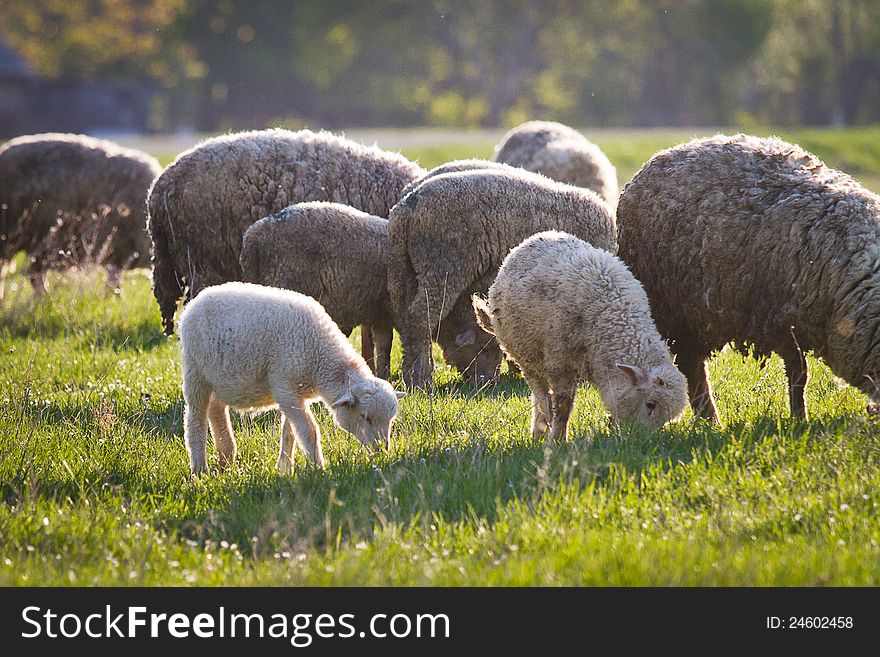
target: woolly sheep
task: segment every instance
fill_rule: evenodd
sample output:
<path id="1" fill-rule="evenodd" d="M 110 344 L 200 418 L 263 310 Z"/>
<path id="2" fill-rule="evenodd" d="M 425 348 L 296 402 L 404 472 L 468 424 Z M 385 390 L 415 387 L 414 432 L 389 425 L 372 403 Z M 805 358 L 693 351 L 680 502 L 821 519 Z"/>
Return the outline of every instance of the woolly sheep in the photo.
<path id="1" fill-rule="evenodd" d="M 424 181 L 395 206 L 389 218 L 389 263 L 388 278 L 392 307 L 402 337 L 404 378 L 409 386 L 424 386 L 430 382 L 432 373 L 431 340 L 451 312 L 470 305 L 470 294 L 486 292 L 508 251 L 534 233 L 555 228 L 569 231 L 601 248 L 616 252 L 616 233 L 613 215 L 604 201 L 592 191 L 556 182 L 539 175 L 520 170 L 514 172 L 478 170 L 442 174 Z M 471 363 L 464 373 L 478 382 L 495 377 L 502 356 L 496 342 L 481 329 L 470 311 L 471 335 L 460 341 L 461 352 Z"/>
<path id="2" fill-rule="evenodd" d="M 476 367 L 484 376 L 496 368 L 496 360 L 500 357 L 500 353 L 493 349 L 493 342 L 489 336 L 485 336 L 475 323 L 472 308 L 468 298 L 464 295 L 453 307 L 440 326 L 435 337 L 442 350 L 445 361 L 467 377 Z M 425 175 L 409 184 L 402 192 L 402 198 L 426 180 L 443 174 L 486 169 L 511 173 L 522 172 L 520 168 L 489 160 L 473 158 L 446 162 L 428 171 Z"/>
<path id="3" fill-rule="evenodd" d="M 316 400 L 328 406 L 336 424 L 372 449 L 390 446 L 390 427 L 404 393 L 394 391 L 388 382 L 374 377 L 361 356 L 356 353 L 318 301 L 296 292 L 246 283 L 234 282 L 206 288 L 181 314 L 180 328 L 183 377 L 185 440 L 193 473 L 202 473 L 206 467 L 206 439 L 209 426 L 219 453 L 219 465 L 225 468 L 234 458 L 236 447 L 229 418 L 229 407 L 257 412 L 278 406 L 283 414 L 278 470 L 283 473 L 291 471 L 293 439 L 320 468 L 325 466 L 319 430 L 309 407 Z"/>
<path id="4" fill-rule="evenodd" d="M 321 304 L 347 336 L 358 325 L 370 326 L 376 345 L 376 373 L 382 378 L 389 380 L 393 325 L 387 287 L 387 220 L 367 214 L 345 205 L 323 202 L 306 202 L 290 206 L 255 223 L 245 232 L 240 260 L 244 281 L 298 291 L 314 298 Z"/>
<path id="5" fill-rule="evenodd" d="M 508 131 L 496 147 L 493 157 L 494 160 L 543 174 L 555 180 L 591 189 L 604 198 L 612 209 L 616 207 L 619 191 L 616 170 L 602 150 L 579 132 L 561 123 L 541 121 L 528 121 Z"/>
<path id="6" fill-rule="evenodd" d="M 17 137 L 0 146 L 0 302 L 3 295 L 3 282 L 9 261 L 18 250 L 28 252 L 30 279 L 37 293 L 44 291 L 43 272 L 49 268 L 69 265 L 83 259 L 83 246 L 93 248 L 108 271 L 110 286 L 118 285 L 120 268 L 146 265 L 150 245 L 145 218 L 147 191 L 153 179 L 161 170 L 157 161 L 146 153 L 121 147 L 115 143 L 82 135 L 49 133 Z M 59 249 L 73 248 L 69 258 L 58 258 Z"/>
<path id="7" fill-rule="evenodd" d="M 578 383 L 583 379 L 597 386 L 603 402 L 615 420 L 635 421 L 655 428 L 679 416 L 687 405 L 686 381 L 675 365 L 651 318 L 647 297 L 641 285 L 618 258 L 565 232 L 547 231 L 533 235 L 508 253 L 489 292 L 487 302 L 475 295 L 472 302 L 483 329 L 495 335 L 508 357 L 518 364 L 531 390 L 533 409 L 531 430 L 535 439 L 549 429 L 551 440 L 566 439 L 568 421 Z"/>
<path id="8" fill-rule="evenodd" d="M 618 210 L 621 255 L 645 286 L 660 332 L 670 340 L 678 365 L 689 380 L 691 404 L 699 415 L 718 421 L 705 366 L 706 357 L 730 341 L 753 344 L 758 355 L 776 352 L 784 359 L 792 416 L 806 417 L 804 394 L 807 378 L 806 352 L 812 349 L 839 376 L 877 400 L 880 375 L 880 199 L 845 174 L 826 167 L 816 156 L 777 138 L 759 138 L 740 134 L 699 139 L 655 154 L 624 189 Z"/>
<path id="9" fill-rule="evenodd" d="M 408 184 L 403 190 L 401 194 L 401 199 L 411 192 L 416 187 L 429 179 L 445 173 L 452 173 L 485 169 L 515 173 L 521 169 L 521 168 L 495 161 L 476 158 L 454 160 L 442 164 L 430 170 L 421 177 Z"/>
<path id="10" fill-rule="evenodd" d="M 375 342 L 375 371 L 380 378 L 390 379 L 390 359 L 394 326 L 387 285 L 388 221 L 340 204 L 321 202 L 307 202 L 291 206 L 254 224 L 245 232 L 241 258 L 244 281 L 299 291 L 319 301 L 347 336 L 357 324 L 370 329 Z M 472 318 L 449 315 L 437 339 L 446 354 L 455 363 L 462 335 L 468 337 Z M 368 363 L 374 349 L 370 347 L 361 351 Z"/>
<path id="11" fill-rule="evenodd" d="M 172 334 L 177 301 L 188 287 L 188 299 L 194 298 L 203 287 L 242 278 L 239 262 L 243 234 L 252 223 L 292 204 L 304 201 L 336 201 L 385 218 L 407 184 L 426 172 L 400 155 L 363 145 L 329 133 L 273 129 L 232 134 L 208 139 L 180 155 L 155 181 L 148 196 L 149 228 L 152 241 L 153 290 L 161 311 L 165 333 Z"/>

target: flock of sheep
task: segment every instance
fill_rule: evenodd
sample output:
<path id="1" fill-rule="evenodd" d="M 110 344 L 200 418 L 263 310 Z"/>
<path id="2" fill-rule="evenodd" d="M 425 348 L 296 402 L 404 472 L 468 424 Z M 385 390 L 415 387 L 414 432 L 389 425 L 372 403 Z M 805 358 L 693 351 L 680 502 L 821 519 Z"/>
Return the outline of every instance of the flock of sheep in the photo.
<path id="1" fill-rule="evenodd" d="M 598 147 L 567 125 L 530 121 L 506 133 L 492 160 L 460 160 L 426 171 L 403 157 L 326 132 L 263 130 L 211 138 L 183 153 L 163 171 L 150 156 L 87 137 L 51 134 L 17 138 L 0 147 L 0 285 L 16 251 L 28 251 L 31 282 L 39 293 L 45 268 L 72 261 L 85 240 L 110 245 L 102 259 L 115 285 L 119 270 L 151 259 L 153 288 L 166 334 L 172 334 L 180 298 L 186 304 L 179 321 L 185 407 L 184 433 L 193 473 L 205 471 L 207 433 L 213 435 L 222 468 L 236 453 L 228 410 L 279 407 L 283 415 L 278 469 L 290 471 L 294 440 L 319 466 L 324 464 L 318 427 L 308 407 L 317 400 L 328 406 L 336 423 L 371 448 L 386 447 L 402 393 L 389 384 L 393 328 L 399 332 L 403 348 L 403 379 L 409 388 L 430 385 L 433 373 L 432 342 L 438 342 L 447 362 L 477 384 L 492 384 L 504 357 L 521 372 L 531 389 L 533 437 L 565 440 L 575 391 L 582 380 L 595 385 L 613 420 L 657 427 L 681 415 L 689 401 L 697 415 L 719 421 L 704 365 L 709 354 L 729 342 L 753 345 L 758 354 L 778 353 L 784 359 L 793 416 L 805 418 L 806 352 L 812 349 L 840 377 L 878 401 L 880 364 L 880 198 L 799 147 L 775 138 L 716 135 L 657 152 L 619 194 L 615 169 Z M 362 326 L 361 356 L 345 336 Z M 60 234 L 70 259 L 54 257 Z"/>

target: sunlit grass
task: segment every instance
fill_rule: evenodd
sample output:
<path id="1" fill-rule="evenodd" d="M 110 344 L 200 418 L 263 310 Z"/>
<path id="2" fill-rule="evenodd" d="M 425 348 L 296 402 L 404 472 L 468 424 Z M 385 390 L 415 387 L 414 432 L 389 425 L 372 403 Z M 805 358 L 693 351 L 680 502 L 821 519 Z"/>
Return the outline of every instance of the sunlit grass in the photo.
<path id="1" fill-rule="evenodd" d="M 808 396 L 813 421 L 795 424 L 788 419 L 781 363 L 774 357 L 763 366 L 728 349 L 712 361 L 711 372 L 725 426 L 722 430 L 686 419 L 655 434 L 611 430 L 595 390 L 579 392 L 569 444 L 547 445 L 529 439 L 527 387 L 509 374 L 492 390 L 475 391 L 447 369 L 437 371 L 437 391 L 411 394 L 402 405 L 391 453 L 372 457 L 318 411 L 330 468 L 319 472 L 297 455 L 294 477 L 279 477 L 274 470 L 278 426 L 274 414 L 235 417 L 241 456 L 230 472 L 192 480 L 182 439 L 182 405 L 177 340 L 163 337 L 146 277 L 127 273 L 121 297 L 104 292 L 102 273 L 51 276 L 51 296 L 36 302 L 18 275 L 9 283 L 14 292 L 0 320 L 0 584 L 428 584 L 432 585 L 577 584 L 663 585 L 742 584 L 880 584 L 880 450 L 875 428 L 864 417 L 865 398 L 814 361 Z M 399 370 L 399 345 L 392 364 Z"/>
<path id="2" fill-rule="evenodd" d="M 447 367 L 435 372 L 436 390 L 410 394 L 402 404 L 391 453 L 372 456 L 317 409 L 329 468 L 316 471 L 298 453 L 292 478 L 274 473 L 279 428 L 275 414 L 234 417 L 240 457 L 228 472 L 191 480 L 182 435 L 182 401 L 177 339 L 162 336 L 157 308 L 144 272 L 127 272 L 120 296 L 106 291 L 103 272 L 50 274 L 50 295 L 36 301 L 20 271 L 7 281 L 6 304 L 0 311 L 0 585 L 99 584 L 688 585 L 880 585 L 880 442 L 875 425 L 864 416 L 867 399 L 813 359 L 807 392 L 810 421 L 797 423 L 788 418 L 782 361 L 775 357 L 761 363 L 726 348 L 711 361 L 710 372 L 724 426 L 719 428 L 686 418 L 654 434 L 610 428 L 596 391 L 579 391 L 567 445 L 535 443 L 528 437 L 529 393 L 521 379 L 506 374 L 496 388 L 475 391 Z M 653 151 L 689 137 L 676 132 L 602 136 L 599 140 L 626 180 Z M 840 157 L 876 180 L 879 156 L 868 132 L 844 140 L 802 131 L 820 157 Z M 456 157 L 489 156 L 492 144 L 480 147 L 405 152 L 428 167 Z M 398 378 L 401 353 L 397 343 L 391 364 Z"/>

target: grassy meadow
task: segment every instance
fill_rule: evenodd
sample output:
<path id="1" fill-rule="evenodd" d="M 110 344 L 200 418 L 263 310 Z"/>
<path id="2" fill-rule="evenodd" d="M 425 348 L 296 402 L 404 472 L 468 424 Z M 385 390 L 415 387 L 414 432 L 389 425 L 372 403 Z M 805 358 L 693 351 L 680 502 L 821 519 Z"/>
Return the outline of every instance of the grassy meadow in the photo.
<path id="1" fill-rule="evenodd" d="M 789 419 L 782 362 L 775 356 L 762 364 L 727 347 L 711 361 L 710 371 L 724 425 L 718 427 L 686 418 L 655 433 L 610 428 L 596 391 L 582 388 L 577 397 L 568 444 L 534 443 L 528 434 L 529 392 L 522 379 L 505 373 L 497 387 L 476 390 L 439 362 L 434 390 L 410 394 L 402 403 L 391 452 L 372 456 L 316 407 L 329 468 L 317 471 L 297 452 L 293 477 L 274 472 L 279 430 L 275 413 L 233 416 L 240 456 L 229 472 L 191 479 L 182 438 L 183 409 L 177 339 L 164 337 L 145 271 L 126 272 L 121 294 L 106 292 L 104 272 L 88 271 L 49 276 L 50 295 L 35 301 L 22 271 L 21 255 L 0 309 L 0 585 L 833 585 L 880 585 L 880 441 L 876 425 L 865 414 L 867 399 L 812 358 L 807 423 Z M 880 192 L 880 134 L 874 130 L 815 130 L 781 133 Z M 608 131 L 594 136 L 626 181 L 653 152 L 706 131 Z M 404 154 L 430 167 L 451 158 L 491 156 L 492 142 L 403 148 Z M 401 352 L 397 342 L 392 363 L 398 388 Z M 166 164 L 175 154 L 156 152 Z"/>

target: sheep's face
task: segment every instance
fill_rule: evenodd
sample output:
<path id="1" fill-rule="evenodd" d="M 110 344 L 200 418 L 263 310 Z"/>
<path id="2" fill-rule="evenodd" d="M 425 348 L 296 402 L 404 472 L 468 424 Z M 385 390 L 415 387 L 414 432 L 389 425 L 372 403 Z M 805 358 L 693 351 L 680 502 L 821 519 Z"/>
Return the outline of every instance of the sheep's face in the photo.
<path id="1" fill-rule="evenodd" d="M 463 374 L 466 379 L 478 385 L 494 381 L 499 374 L 501 359 L 501 351 L 493 337 L 479 326 L 469 296 L 463 295 L 452 307 L 448 315 L 441 324 L 437 339 L 443 352 L 444 360 Z"/>
<path id="2" fill-rule="evenodd" d="M 336 425 L 353 435 L 370 450 L 385 449 L 390 449 L 391 424 L 398 412 L 398 400 L 405 396 L 404 392 L 394 390 L 388 382 L 380 379 L 375 379 L 365 383 L 353 384 L 348 392 L 331 405 L 331 409 Z"/>
<path id="3" fill-rule="evenodd" d="M 653 428 L 658 428 L 667 422 L 678 418 L 684 411 L 688 403 L 686 379 L 676 367 L 671 363 L 644 369 L 636 365 L 617 363 L 617 370 L 613 380 L 603 395 L 603 399 L 615 422 L 635 422 Z"/>
<path id="4" fill-rule="evenodd" d="M 457 369 L 469 381 L 479 386 L 494 381 L 500 373 L 501 357 L 501 351 L 494 338 L 477 327 L 469 327 L 453 335 L 452 341 L 444 340 L 442 334 L 440 343 L 445 361 Z"/>

